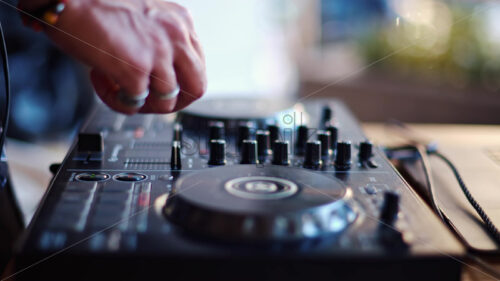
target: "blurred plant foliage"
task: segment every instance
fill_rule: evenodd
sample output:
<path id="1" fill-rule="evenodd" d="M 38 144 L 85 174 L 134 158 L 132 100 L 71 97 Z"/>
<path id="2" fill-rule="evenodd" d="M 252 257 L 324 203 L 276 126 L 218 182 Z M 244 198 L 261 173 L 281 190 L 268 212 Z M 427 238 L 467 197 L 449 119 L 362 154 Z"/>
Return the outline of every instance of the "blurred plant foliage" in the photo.
<path id="1" fill-rule="evenodd" d="M 430 83 L 445 84 L 457 88 L 480 87 L 493 92 L 500 91 L 500 2 L 492 3 L 448 3 L 443 1 L 429 0 L 396 0 L 389 2 L 389 11 L 387 16 L 384 20 L 372 23 L 366 30 L 360 40 L 361 53 L 368 63 L 380 60 L 375 66 L 400 76 L 416 78 Z M 386 59 L 381 58 L 391 55 Z"/>

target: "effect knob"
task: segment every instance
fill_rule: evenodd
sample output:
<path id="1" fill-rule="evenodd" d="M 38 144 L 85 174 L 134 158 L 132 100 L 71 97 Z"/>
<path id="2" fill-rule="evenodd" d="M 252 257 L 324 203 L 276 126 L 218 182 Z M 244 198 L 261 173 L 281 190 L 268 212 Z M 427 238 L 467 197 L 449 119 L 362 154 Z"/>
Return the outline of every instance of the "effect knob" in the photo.
<path id="1" fill-rule="evenodd" d="M 338 170 L 346 170 L 350 169 L 351 165 L 351 142 L 347 141 L 343 142 L 338 142 L 337 145 L 337 152 L 335 162 L 335 168 Z"/>
<path id="2" fill-rule="evenodd" d="M 263 160 L 264 159 L 269 155 L 270 151 L 270 132 L 265 130 L 258 130 L 256 133 L 257 148 L 259 160 Z"/>
<path id="3" fill-rule="evenodd" d="M 257 158 L 257 141 L 253 140 L 243 140 L 241 148 L 241 159 L 240 164 L 256 164 L 259 162 Z"/>
<path id="4" fill-rule="evenodd" d="M 241 122 L 238 128 L 238 132 L 237 147 L 240 148 L 241 148 L 243 141 L 246 140 L 250 139 L 251 135 L 251 131 L 252 123 L 250 122 Z"/>
<path id="5" fill-rule="evenodd" d="M 268 125 L 267 130 L 269 131 L 270 135 L 270 142 L 273 146 L 277 140 L 280 140 L 280 130 L 278 126 L 276 125 Z"/>
<path id="6" fill-rule="evenodd" d="M 407 250 L 409 246 L 404 240 L 401 232 L 395 228 L 395 223 L 399 210 L 399 202 L 400 200 L 399 195 L 393 192 L 384 192 L 384 200 L 381 208 L 380 215 L 380 222 L 378 229 L 378 238 L 381 244 L 388 250 L 393 251 L 397 251 L 402 252 Z"/>
<path id="7" fill-rule="evenodd" d="M 399 195 L 393 192 L 385 192 L 384 194 L 384 198 L 383 203 L 381 208 L 380 217 L 381 222 L 387 226 L 393 226 L 398 214 L 399 210 Z"/>
<path id="8" fill-rule="evenodd" d="M 224 139 L 224 123 L 220 121 L 213 121 L 215 122 L 211 122 L 209 126 L 209 140 L 215 140 Z"/>
<path id="9" fill-rule="evenodd" d="M 172 171 L 173 170 L 179 170 L 182 168 L 181 153 L 181 142 L 176 140 L 177 141 L 173 141 L 171 151 L 171 160 L 170 162 Z"/>
<path id="10" fill-rule="evenodd" d="M 226 144 L 225 140 L 219 139 L 214 139 L 210 141 L 210 149 L 208 165 L 225 165 L 226 163 L 225 154 Z"/>
<path id="11" fill-rule="evenodd" d="M 284 165 L 286 166 L 290 164 L 289 160 L 288 159 L 288 142 L 284 141 L 276 141 L 274 144 L 272 164 L 277 165 Z"/>
<path id="12" fill-rule="evenodd" d="M 308 140 L 308 130 L 307 126 L 303 125 L 301 125 L 297 127 L 297 131 L 296 148 L 296 154 L 298 155 L 302 155 L 304 154 L 305 146 Z"/>
<path id="13" fill-rule="evenodd" d="M 371 168 L 376 168 L 378 165 L 371 159 L 373 155 L 373 144 L 369 141 L 365 141 L 360 143 L 359 148 L 359 153 L 358 155 L 359 161 L 361 165 L 366 167 L 367 166 Z"/>
<path id="14" fill-rule="evenodd" d="M 182 143 L 182 139 L 183 127 L 180 123 L 176 123 L 174 124 L 173 133 L 173 141 L 178 141 Z"/>
<path id="15" fill-rule="evenodd" d="M 316 169 L 320 168 L 322 164 L 321 155 L 321 142 L 319 141 L 310 141 L 306 143 L 305 157 L 304 164 L 303 163 L 304 168 L 312 169 Z"/>
<path id="16" fill-rule="evenodd" d="M 337 142 L 338 140 L 338 128 L 334 126 L 327 126 L 326 129 L 326 131 L 330 132 L 330 143 L 331 147 L 330 147 L 332 151 L 335 151 Z"/>
<path id="17" fill-rule="evenodd" d="M 322 124 L 319 125 L 323 126 L 327 123 L 332 119 L 332 109 L 327 105 L 326 104 L 323 108 L 322 115 Z"/>
<path id="18" fill-rule="evenodd" d="M 330 132 L 326 131 L 318 131 L 317 134 L 317 138 L 319 142 L 320 140 L 321 146 L 321 156 L 324 157 L 329 157 L 332 152 L 330 148 Z"/>

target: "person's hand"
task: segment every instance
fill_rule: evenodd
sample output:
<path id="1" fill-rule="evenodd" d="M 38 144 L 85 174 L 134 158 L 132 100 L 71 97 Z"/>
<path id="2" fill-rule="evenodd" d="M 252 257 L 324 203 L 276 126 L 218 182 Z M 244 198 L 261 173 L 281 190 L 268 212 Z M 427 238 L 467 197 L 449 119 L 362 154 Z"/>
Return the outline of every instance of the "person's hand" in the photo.
<path id="1" fill-rule="evenodd" d="M 47 27 L 46 31 L 50 38 L 65 51 L 92 67 L 91 79 L 96 91 L 105 104 L 113 109 L 126 114 L 140 113 L 167 113 L 180 110 L 202 96 L 206 88 L 206 79 L 204 55 L 194 30 L 191 16 L 185 8 L 174 3 L 157 0 L 69 0 L 55 27 Z M 144 104 L 129 102 L 142 97 L 149 89 L 149 95 Z M 179 86 L 180 90 L 178 97 L 166 99 L 165 95 L 174 92 Z"/>

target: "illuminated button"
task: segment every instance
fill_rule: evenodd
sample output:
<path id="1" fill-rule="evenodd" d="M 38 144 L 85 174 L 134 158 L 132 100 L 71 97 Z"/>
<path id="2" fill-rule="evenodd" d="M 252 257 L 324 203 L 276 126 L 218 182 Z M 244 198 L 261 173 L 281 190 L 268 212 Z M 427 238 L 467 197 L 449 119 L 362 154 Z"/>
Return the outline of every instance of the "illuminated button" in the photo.
<path id="1" fill-rule="evenodd" d="M 110 176 L 108 174 L 100 173 L 81 173 L 76 176 L 76 179 L 79 181 L 104 181 L 108 179 L 109 179 Z"/>
<path id="2" fill-rule="evenodd" d="M 123 173 L 114 176 L 114 179 L 118 181 L 125 181 L 132 182 L 145 180 L 147 177 L 146 175 L 137 173 Z"/>

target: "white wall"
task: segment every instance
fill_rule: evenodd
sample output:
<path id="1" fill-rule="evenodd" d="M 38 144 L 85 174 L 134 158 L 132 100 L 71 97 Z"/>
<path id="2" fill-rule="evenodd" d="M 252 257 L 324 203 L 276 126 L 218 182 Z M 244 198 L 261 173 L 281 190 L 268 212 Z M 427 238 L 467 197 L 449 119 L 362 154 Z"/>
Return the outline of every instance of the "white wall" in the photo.
<path id="1" fill-rule="evenodd" d="M 236 96 L 279 97 L 292 94 L 297 85 L 295 66 L 290 62 L 285 44 L 284 31 L 278 20 L 281 6 L 285 1 L 273 0 L 177 0 L 176 2 L 190 9 L 194 19 L 196 29 L 204 48 L 207 62 L 208 82 L 208 91 L 205 98 Z"/>

